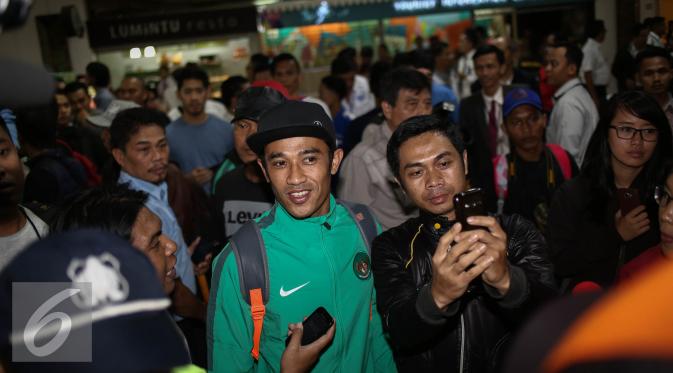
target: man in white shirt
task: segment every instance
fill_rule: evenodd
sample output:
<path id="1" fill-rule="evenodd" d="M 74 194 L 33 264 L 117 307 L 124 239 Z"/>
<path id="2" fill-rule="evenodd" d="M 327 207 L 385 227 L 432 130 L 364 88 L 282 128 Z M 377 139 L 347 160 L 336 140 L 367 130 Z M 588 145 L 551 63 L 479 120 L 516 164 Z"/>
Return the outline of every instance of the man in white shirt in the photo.
<path id="1" fill-rule="evenodd" d="M 332 61 L 331 68 L 331 74 L 344 80 L 346 84 L 348 91 L 347 97 L 342 100 L 342 106 L 345 116 L 352 120 L 370 111 L 376 107 L 376 102 L 374 97 L 370 90 L 369 84 L 366 78 L 357 74 L 357 65 L 354 60 L 345 56 L 341 56 Z"/>
<path id="2" fill-rule="evenodd" d="M 598 108 L 606 100 L 606 88 L 610 78 L 610 72 L 608 64 L 600 49 L 601 45 L 605 39 L 606 31 L 602 20 L 594 20 L 588 27 L 587 33 L 588 38 L 582 49 L 583 55 L 582 65 L 580 69 L 582 79 Z"/>
<path id="3" fill-rule="evenodd" d="M 665 30 L 666 26 L 664 17 L 657 16 L 657 17 L 648 18 L 644 21 L 645 25 L 649 27 L 650 32 L 649 32 L 647 41 L 647 45 L 655 47 L 663 48 L 665 47 L 662 41 L 661 42 L 661 37 L 665 35 Z"/>
<path id="4" fill-rule="evenodd" d="M 579 67 L 582 63 L 583 54 L 577 45 L 570 43 L 561 43 L 551 47 L 547 55 L 547 63 L 545 67 L 547 75 L 547 82 L 556 89 L 553 98 L 554 104 L 546 134 L 548 143 L 558 144 L 569 152 L 574 158 L 577 164 L 581 166 L 590 138 L 596 127 L 599 117 L 597 109 L 589 93 L 578 78 Z"/>
<path id="5" fill-rule="evenodd" d="M 0 271 L 18 254 L 26 247 L 34 241 L 47 236 L 48 228 L 44 222 L 29 210 L 19 205 L 22 198 L 25 179 L 22 164 L 19 157 L 17 148 L 9 132 L 8 125 L 2 117 L 0 117 Z"/>
<path id="6" fill-rule="evenodd" d="M 431 114 L 431 81 L 423 74 L 413 69 L 404 67 L 393 70 L 383 78 L 381 89 L 382 101 L 381 105 L 385 121 L 381 124 L 370 124 L 365 130 L 361 141 L 348 155 L 342 163 L 337 194 L 342 199 L 367 205 L 375 215 L 384 230 L 397 226 L 408 219 L 417 215 L 417 209 L 405 195 L 388 166 L 386 158 L 387 143 L 395 129 L 405 120 L 414 116 Z"/>
<path id="7" fill-rule="evenodd" d="M 458 61 L 456 71 L 456 76 L 453 80 L 454 84 L 454 91 L 458 96 L 459 99 L 467 98 L 472 94 L 471 89 L 471 85 L 477 80 L 477 76 L 474 67 L 473 57 L 477 47 L 479 46 L 480 42 L 478 34 L 475 29 L 466 29 L 459 39 L 459 50 L 462 54 Z"/>
<path id="8" fill-rule="evenodd" d="M 662 48 L 648 47 L 637 55 L 636 60 L 637 72 L 636 76 L 638 81 L 642 87 L 643 91 L 655 99 L 659 104 L 666 115 L 670 125 L 673 127 L 673 95 L 669 92 L 671 81 L 673 78 L 673 65 L 671 57 L 668 51 Z"/>

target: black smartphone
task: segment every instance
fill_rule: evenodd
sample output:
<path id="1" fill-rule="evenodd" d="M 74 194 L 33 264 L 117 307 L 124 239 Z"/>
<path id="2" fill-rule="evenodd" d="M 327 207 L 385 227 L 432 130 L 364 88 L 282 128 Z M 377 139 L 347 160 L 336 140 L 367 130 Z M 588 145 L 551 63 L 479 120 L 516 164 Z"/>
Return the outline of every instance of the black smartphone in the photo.
<path id="1" fill-rule="evenodd" d="M 621 188 L 616 191 L 622 216 L 627 214 L 641 204 L 639 197 L 638 189 L 626 188 Z"/>
<path id="2" fill-rule="evenodd" d="M 303 333 L 301 342 L 301 346 L 310 344 L 325 334 L 334 323 L 334 320 L 324 307 L 321 306 L 316 309 L 307 319 L 303 321 Z M 288 336 L 285 343 L 287 347 L 292 336 Z"/>
<path id="3" fill-rule="evenodd" d="M 191 259 L 194 264 L 198 264 L 202 262 L 205 258 L 207 254 L 211 253 L 215 253 L 224 246 L 221 242 L 217 241 L 209 241 L 202 238 L 201 242 L 199 243 L 191 257 Z"/>
<path id="4" fill-rule="evenodd" d="M 457 221 L 462 225 L 462 231 L 481 229 L 486 229 L 483 227 L 477 226 L 473 226 L 467 223 L 467 218 L 471 216 L 485 216 L 484 197 L 483 189 L 477 188 L 471 188 L 464 192 L 458 193 L 454 196 L 454 207 Z"/>

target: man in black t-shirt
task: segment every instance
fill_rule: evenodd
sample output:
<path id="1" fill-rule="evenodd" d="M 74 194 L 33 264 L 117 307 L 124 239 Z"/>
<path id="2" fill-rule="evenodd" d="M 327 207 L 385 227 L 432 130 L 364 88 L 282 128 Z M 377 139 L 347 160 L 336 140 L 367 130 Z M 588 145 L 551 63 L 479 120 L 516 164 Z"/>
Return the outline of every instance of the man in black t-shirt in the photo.
<path id="1" fill-rule="evenodd" d="M 270 87 L 251 87 L 240 94 L 238 98 L 234 116 L 232 122 L 234 126 L 234 141 L 236 156 L 241 160 L 242 165 L 227 173 L 218 180 L 214 189 L 215 200 L 220 212 L 221 225 L 224 229 L 226 238 L 230 237 L 246 222 L 259 216 L 273 206 L 274 196 L 256 161 L 257 156 L 248 146 L 246 142 L 247 137 L 257 132 L 257 123 L 261 115 L 267 110 L 285 101 L 284 95 Z"/>
<path id="2" fill-rule="evenodd" d="M 495 188 L 498 199 L 498 211 L 507 214 L 517 213 L 534 222 L 541 231 L 545 232 L 548 205 L 558 187 L 578 173 L 578 167 L 570 154 L 558 145 L 544 143 L 544 136 L 547 120 L 546 114 L 542 112 L 541 98 L 529 88 L 517 88 L 512 90 L 505 96 L 503 104 L 503 128 L 510 140 L 510 154 L 494 157 L 494 174 Z"/>

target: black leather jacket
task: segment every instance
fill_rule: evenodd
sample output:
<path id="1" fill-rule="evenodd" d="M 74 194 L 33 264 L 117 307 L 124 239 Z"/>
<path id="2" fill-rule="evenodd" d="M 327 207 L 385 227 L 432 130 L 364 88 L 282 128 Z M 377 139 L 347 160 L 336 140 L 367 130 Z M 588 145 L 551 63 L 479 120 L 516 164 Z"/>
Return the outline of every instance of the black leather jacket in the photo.
<path id="1" fill-rule="evenodd" d="M 372 262 L 377 298 L 377 307 L 384 320 L 384 326 L 390 335 L 396 362 L 400 372 L 497 372 L 512 332 L 534 308 L 557 294 L 552 265 L 547 258 L 546 245 L 543 237 L 530 222 L 517 215 L 496 217 L 508 237 L 508 257 L 510 265 L 510 289 L 504 297 L 500 296 L 497 290 L 485 284 L 478 277 L 468 288 L 467 292 L 444 311 L 438 310 L 430 292 L 432 273 L 432 259 L 439 237 L 453 224 L 444 218 L 422 213 L 420 217 L 412 219 L 397 227 L 385 232 L 374 241 L 372 249 Z"/>

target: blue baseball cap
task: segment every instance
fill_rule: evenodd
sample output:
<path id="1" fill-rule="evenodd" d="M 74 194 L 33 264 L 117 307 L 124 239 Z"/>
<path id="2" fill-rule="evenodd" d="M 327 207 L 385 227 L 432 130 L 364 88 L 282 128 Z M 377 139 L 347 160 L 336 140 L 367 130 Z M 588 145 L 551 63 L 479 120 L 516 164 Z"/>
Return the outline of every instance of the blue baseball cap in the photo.
<path id="1" fill-rule="evenodd" d="M 516 88 L 512 90 L 505 96 L 503 104 L 503 117 L 507 117 L 514 109 L 522 105 L 530 105 L 534 107 L 538 110 L 542 110 L 542 104 L 541 100 L 539 96 L 536 92 L 531 89 L 527 88 Z"/>

